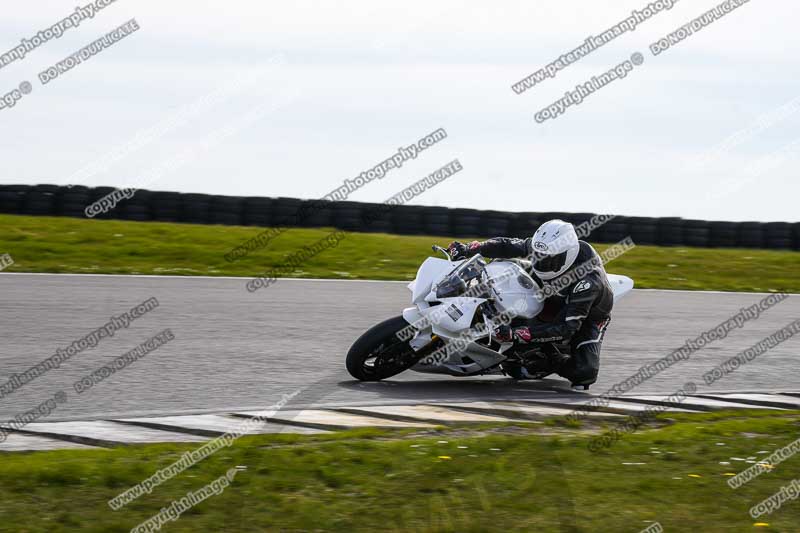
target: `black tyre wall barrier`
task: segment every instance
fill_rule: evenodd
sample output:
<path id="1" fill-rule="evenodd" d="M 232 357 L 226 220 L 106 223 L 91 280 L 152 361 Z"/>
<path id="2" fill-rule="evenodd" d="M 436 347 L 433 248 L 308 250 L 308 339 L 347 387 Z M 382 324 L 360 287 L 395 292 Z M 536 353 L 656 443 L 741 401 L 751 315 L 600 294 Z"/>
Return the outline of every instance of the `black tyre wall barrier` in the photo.
<path id="1" fill-rule="evenodd" d="M 243 216 L 243 224 L 250 226 L 269 226 L 272 220 L 271 216 L 272 212 L 272 199 L 268 198 L 250 197 L 245 197 L 242 202 Z"/>
<path id="2" fill-rule="evenodd" d="M 480 213 L 481 219 L 480 223 L 481 225 L 478 235 L 483 236 L 507 236 L 511 227 L 512 218 L 509 213 L 497 211 L 484 211 Z"/>
<path id="3" fill-rule="evenodd" d="M 451 234 L 451 214 L 449 209 L 443 209 L 428 207 L 422 209 L 423 228 L 424 234 L 439 236 L 447 236 Z"/>
<path id="4" fill-rule="evenodd" d="M 114 187 L 96 187 L 88 189 L 90 203 L 96 202 L 102 198 L 116 190 Z M 116 212 L 112 210 L 112 211 L 104 213 L 95 213 L 93 218 L 104 219 L 123 218 L 122 212 Z M 83 212 L 82 216 L 86 216 Z"/>
<path id="5" fill-rule="evenodd" d="M 271 209 L 271 224 L 275 226 L 287 226 L 292 227 L 301 225 L 303 217 L 303 211 L 301 208 L 303 205 L 303 201 L 298 199 L 279 197 L 272 200 Z"/>
<path id="6" fill-rule="evenodd" d="M 332 227 L 334 218 L 334 207 L 331 202 L 316 200 L 309 200 L 302 203 L 298 211 L 298 216 L 297 225 L 303 227 Z"/>
<path id="7" fill-rule="evenodd" d="M 793 250 L 800 250 L 800 223 L 792 223 L 793 229 Z"/>
<path id="8" fill-rule="evenodd" d="M 232 225 L 243 225 L 243 211 L 244 198 L 240 197 L 218 196 L 212 196 L 209 208 L 209 216 L 211 224 Z"/>
<path id="9" fill-rule="evenodd" d="M 792 249 L 794 246 L 794 239 L 793 228 L 791 224 L 782 222 L 772 222 L 763 225 L 764 231 L 765 247 L 773 249 Z"/>
<path id="10" fill-rule="evenodd" d="M 539 213 L 524 212 L 522 213 L 516 213 L 512 218 L 510 230 L 511 235 L 518 238 L 527 238 L 533 235 L 544 220 L 541 219 Z"/>
<path id="11" fill-rule="evenodd" d="M 18 214 L 22 212 L 24 202 L 29 186 L 12 186 L 3 186 L 0 189 L 0 210 L 5 213 Z"/>
<path id="12" fill-rule="evenodd" d="M 763 224 L 758 222 L 742 222 L 738 224 L 737 241 L 737 246 L 745 248 L 760 248 L 764 247 L 764 233 Z"/>
<path id="13" fill-rule="evenodd" d="M 94 218 L 251 226 L 332 227 L 346 231 L 375 232 L 410 235 L 427 235 L 446 238 L 489 238 L 499 236 L 529 238 L 545 220 L 559 218 L 577 225 L 592 219 L 593 213 L 479 211 L 473 209 L 361 203 L 349 201 L 305 200 L 290 198 L 241 197 L 142 190 L 137 190 L 131 198 L 121 200 L 109 212 L 96 214 Z M 597 228 L 584 239 L 600 243 L 615 243 L 629 236 L 639 245 L 746 248 L 764 248 L 784 250 L 800 250 L 800 222 L 733 222 L 618 216 Z M 64 216 L 86 218 L 85 207 L 116 190 L 112 187 L 41 185 L 0 185 L 0 213 L 37 216 Z"/>
<path id="14" fill-rule="evenodd" d="M 710 229 L 709 222 L 700 220 L 685 220 L 682 222 L 683 228 L 683 243 L 692 247 L 709 247 L 710 241 Z"/>
<path id="15" fill-rule="evenodd" d="M 628 217 L 628 232 L 636 245 L 653 245 L 657 244 L 659 235 L 657 221 L 651 218 L 639 217 Z"/>
<path id="16" fill-rule="evenodd" d="M 671 217 L 669 218 L 665 218 L 657 219 L 657 228 L 658 228 L 656 244 L 666 246 L 684 245 L 683 236 L 683 232 L 682 219 Z"/>
<path id="17" fill-rule="evenodd" d="M 181 213 L 181 221 L 189 223 L 196 223 L 201 224 L 210 220 L 211 196 L 200 194 L 184 194 L 182 198 Z M 132 199 L 138 199 L 139 191 Z"/>
<path id="18" fill-rule="evenodd" d="M 735 247 L 737 243 L 737 224 L 732 222 L 709 222 L 709 229 L 710 233 L 709 242 L 710 246 L 715 247 Z"/>
<path id="19" fill-rule="evenodd" d="M 389 218 L 393 232 L 399 234 L 416 235 L 424 233 L 424 208 L 416 206 L 397 205 L 389 213 Z"/>
<path id="20" fill-rule="evenodd" d="M 454 236 L 463 238 L 466 237 L 492 237 L 495 235 L 487 235 L 481 223 L 481 214 L 478 210 L 457 208 L 451 210 L 451 229 Z"/>
<path id="21" fill-rule="evenodd" d="M 54 185 L 36 185 L 29 188 L 25 195 L 23 213 L 31 215 L 49 216 L 58 211 L 58 195 L 61 193 L 59 187 Z"/>
<path id="22" fill-rule="evenodd" d="M 631 235 L 630 234 L 627 217 L 618 217 L 612 219 L 594 230 L 588 240 L 604 243 L 616 243 Z"/>
<path id="23" fill-rule="evenodd" d="M 351 231 L 361 231 L 365 229 L 368 223 L 362 220 L 362 213 L 366 211 L 370 207 L 354 202 L 338 202 L 334 205 L 333 212 L 333 223 L 334 227 L 344 230 Z"/>

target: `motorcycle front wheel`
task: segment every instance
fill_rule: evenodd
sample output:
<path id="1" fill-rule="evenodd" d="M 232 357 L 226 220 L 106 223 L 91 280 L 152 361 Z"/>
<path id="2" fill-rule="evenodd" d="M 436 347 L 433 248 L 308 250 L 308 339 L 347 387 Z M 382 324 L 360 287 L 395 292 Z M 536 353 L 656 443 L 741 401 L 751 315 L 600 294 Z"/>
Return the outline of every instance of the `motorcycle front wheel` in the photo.
<path id="1" fill-rule="evenodd" d="M 420 359 L 422 355 L 415 352 L 410 346 L 408 341 L 402 341 L 395 334 L 409 325 L 401 315 L 384 321 L 372 327 L 356 340 L 348 352 L 346 359 L 346 366 L 349 373 L 355 378 L 362 381 L 376 381 L 388 378 L 398 374 L 415 365 Z"/>

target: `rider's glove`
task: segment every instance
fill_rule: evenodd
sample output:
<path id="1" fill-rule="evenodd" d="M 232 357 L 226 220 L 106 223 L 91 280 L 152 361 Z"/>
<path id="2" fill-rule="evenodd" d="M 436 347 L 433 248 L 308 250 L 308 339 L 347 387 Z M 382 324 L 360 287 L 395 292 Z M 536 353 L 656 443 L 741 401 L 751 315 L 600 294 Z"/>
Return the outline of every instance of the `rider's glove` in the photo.
<path id="1" fill-rule="evenodd" d="M 453 241 L 448 248 L 448 252 L 453 260 L 463 259 L 474 255 L 479 252 L 481 243 L 474 241 L 468 244 L 465 244 L 458 241 Z"/>
<path id="2" fill-rule="evenodd" d="M 467 249 L 466 245 L 458 241 L 453 241 L 448 248 L 448 252 L 452 260 L 460 259 L 464 257 Z"/>
<path id="3" fill-rule="evenodd" d="M 530 343 L 532 336 L 529 328 L 524 326 L 511 329 L 513 328 L 507 325 L 503 325 L 498 327 L 495 333 L 495 338 L 500 342 L 513 342 L 515 341 L 520 344 L 526 344 Z"/>

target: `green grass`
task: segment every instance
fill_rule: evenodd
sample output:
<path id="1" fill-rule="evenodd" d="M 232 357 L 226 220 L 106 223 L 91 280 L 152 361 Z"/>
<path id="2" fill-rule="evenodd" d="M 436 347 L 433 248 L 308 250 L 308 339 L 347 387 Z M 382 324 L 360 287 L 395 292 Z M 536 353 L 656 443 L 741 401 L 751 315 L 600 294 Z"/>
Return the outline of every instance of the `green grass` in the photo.
<path id="1" fill-rule="evenodd" d="M 754 530 L 748 510 L 797 476 L 800 457 L 791 458 L 735 491 L 727 486 L 725 473 L 737 473 L 750 465 L 730 458 L 762 457 L 796 439 L 800 422 L 798 411 L 671 415 L 657 427 L 642 429 L 599 453 L 588 452 L 589 430 L 522 424 L 393 431 L 370 429 L 314 436 L 271 435 L 243 438 L 118 511 L 111 511 L 105 502 L 201 445 L 151 445 L 102 450 L 3 453 L 0 471 L 0 531 L 54 532 L 67 531 L 128 531 L 191 490 L 197 490 L 236 466 L 246 467 L 222 494 L 211 497 L 166 527 L 170 531 L 417 531 L 430 532 L 535 531 L 638 532 L 655 520 L 667 531 L 742 532 Z M 756 531 L 796 531 L 800 520 L 800 501 L 790 501 L 762 520 L 770 525 Z"/>
<path id="2" fill-rule="evenodd" d="M 268 246 L 232 263 L 226 261 L 223 256 L 235 246 L 260 233 L 263 228 L 101 220 L 86 220 L 73 218 L 0 215 L 0 253 L 9 252 L 16 263 L 6 270 L 14 272 L 86 273 L 254 276 L 281 264 L 292 253 L 319 240 L 332 231 L 324 229 L 293 229 L 273 240 Z M 633 277 L 638 288 L 684 289 L 764 292 L 775 291 L 800 292 L 800 253 L 783 251 L 639 246 L 609 264 L 608 271 Z M 423 259 L 432 254 L 430 247 L 434 242 L 445 245 L 452 239 L 447 236 L 414 237 L 380 234 L 351 233 L 335 247 L 313 257 L 288 276 L 293 277 L 394 280 L 411 280 Z"/>

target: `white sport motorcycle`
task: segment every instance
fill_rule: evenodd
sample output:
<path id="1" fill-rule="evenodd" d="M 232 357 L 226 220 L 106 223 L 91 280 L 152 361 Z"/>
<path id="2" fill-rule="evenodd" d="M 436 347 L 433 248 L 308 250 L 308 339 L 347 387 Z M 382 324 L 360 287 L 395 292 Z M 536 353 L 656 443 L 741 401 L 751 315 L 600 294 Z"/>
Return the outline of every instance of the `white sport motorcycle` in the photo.
<path id="1" fill-rule="evenodd" d="M 405 308 L 401 315 L 375 325 L 358 338 L 347 353 L 346 366 L 351 376 L 363 381 L 375 381 L 391 377 L 409 369 L 419 372 L 443 374 L 460 377 L 493 374 L 504 374 L 516 378 L 540 379 L 553 372 L 541 363 L 569 348 L 555 344 L 525 345 L 498 341 L 495 332 L 501 327 L 523 325 L 541 313 L 545 306 L 541 289 L 526 271 L 530 269 L 530 262 L 517 259 L 497 259 L 487 263 L 482 256 L 476 255 L 466 260 L 453 261 L 446 250 L 438 246 L 432 248 L 445 254 L 446 260 L 433 257 L 426 259 L 418 270 L 416 279 L 409 284 L 412 307 Z M 616 301 L 633 289 L 634 281 L 626 276 L 607 274 Z"/>

